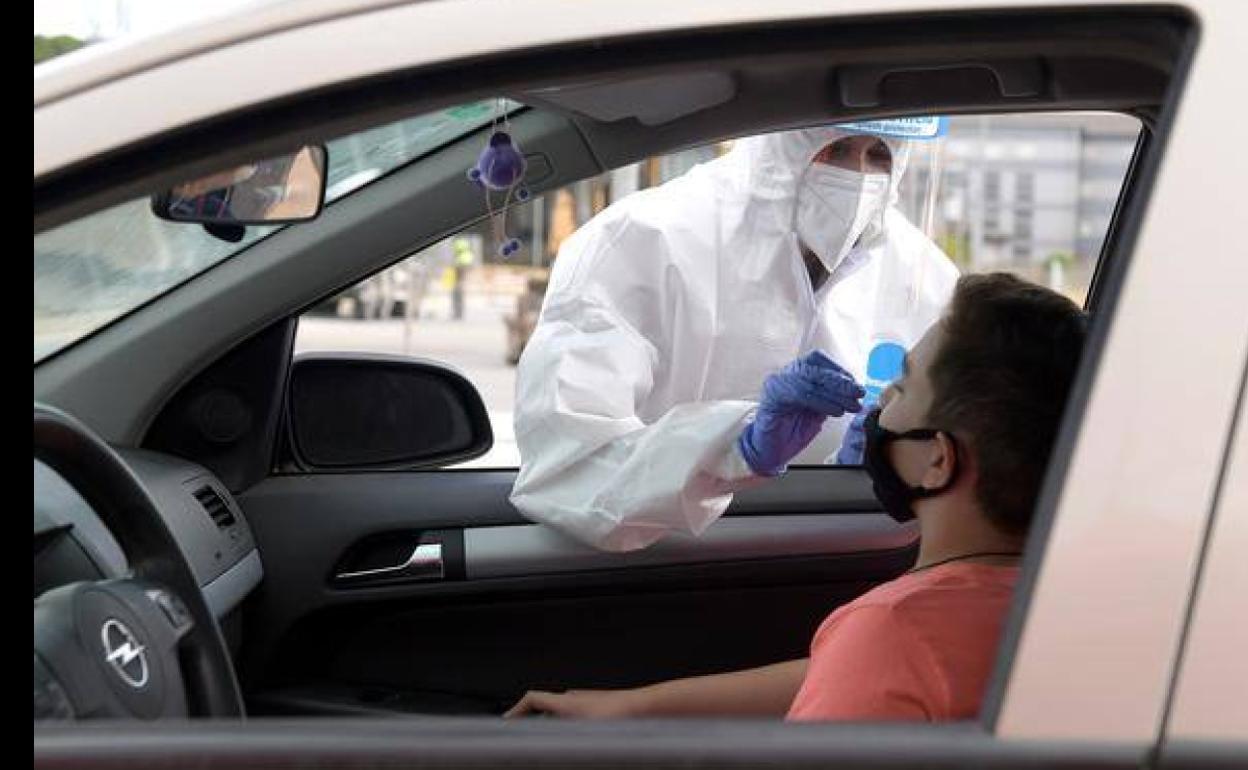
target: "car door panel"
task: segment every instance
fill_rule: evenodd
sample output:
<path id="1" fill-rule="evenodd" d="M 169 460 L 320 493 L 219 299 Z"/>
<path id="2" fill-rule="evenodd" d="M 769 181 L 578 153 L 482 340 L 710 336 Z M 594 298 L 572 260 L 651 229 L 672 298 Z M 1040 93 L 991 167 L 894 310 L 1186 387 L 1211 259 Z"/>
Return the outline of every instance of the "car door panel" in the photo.
<path id="1" fill-rule="evenodd" d="M 917 527 L 898 524 L 876 513 L 830 515 L 732 516 L 715 523 L 703 536 L 676 535 L 640 551 L 621 554 L 599 551 L 572 541 L 547 527 L 536 525 L 517 527 L 486 527 L 464 531 L 466 577 L 471 579 L 569 573 L 683 564 L 726 562 L 753 559 L 849 554 L 904 548 L 917 538 Z"/>
<path id="2" fill-rule="evenodd" d="M 266 584 L 251 603 L 242 671 L 256 710 L 271 713 L 367 713 L 374 710 L 431 713 L 495 713 L 529 687 L 622 687 L 660 679 L 747 667 L 804 655 L 813 630 L 831 610 L 899 572 L 913 560 L 916 531 L 885 516 L 861 498 L 866 487 L 861 470 L 795 469 L 786 478 L 742 496 L 702 537 L 674 536 L 647 550 L 624 554 L 600 552 L 521 518 L 506 499 L 515 471 L 399 473 L 271 479 L 239 498 L 266 558 Z M 366 583 L 334 580 L 339 575 L 400 560 L 421 544 L 439 544 L 443 561 L 442 575 Z"/>

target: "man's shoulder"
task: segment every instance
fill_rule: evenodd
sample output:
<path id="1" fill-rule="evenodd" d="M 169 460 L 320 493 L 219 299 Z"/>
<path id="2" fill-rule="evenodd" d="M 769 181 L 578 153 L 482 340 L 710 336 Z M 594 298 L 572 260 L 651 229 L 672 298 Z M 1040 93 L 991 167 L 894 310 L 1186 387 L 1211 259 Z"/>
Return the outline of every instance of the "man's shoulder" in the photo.
<path id="1" fill-rule="evenodd" d="M 644 241 L 652 245 L 661 242 L 665 235 L 671 215 L 671 206 L 666 204 L 662 188 L 651 188 L 639 191 L 611 204 L 596 214 L 572 233 L 561 246 L 558 258 L 563 258 L 565 252 L 578 253 L 588 248 L 605 249 Z"/>
<path id="2" fill-rule="evenodd" d="M 894 620 L 897 609 L 904 604 L 914 590 L 899 578 L 880 584 L 831 612 L 822 623 L 816 635 L 816 640 L 824 638 L 831 629 L 851 625 L 858 628 L 868 625 L 877 626 L 891 624 Z"/>
<path id="3" fill-rule="evenodd" d="M 681 178 L 662 186 L 639 191 L 610 205 L 570 235 L 561 245 L 554 267 L 556 273 L 566 275 L 576 274 L 578 282 L 604 283 L 613 288 L 643 283 L 655 290 L 661 284 L 668 289 L 679 288 L 675 284 L 660 281 L 663 272 L 674 266 L 683 272 L 704 267 L 707 261 L 716 257 L 716 250 L 707 246 L 716 242 L 711 232 L 716 222 L 707 207 L 692 212 L 679 194 Z"/>
<path id="4" fill-rule="evenodd" d="M 963 565 L 963 568 L 927 570 L 906 574 L 878 586 L 859 597 L 845 607 L 885 609 L 905 614 L 933 605 L 970 598 L 1009 598 L 1017 577 L 1017 568 L 985 567 L 981 565 Z"/>
<path id="5" fill-rule="evenodd" d="M 845 606 L 845 610 L 894 610 L 914 600 L 916 596 L 921 598 L 932 589 L 921 581 L 910 579 L 911 575 L 903 575 L 899 577 L 881 584 L 863 594 Z"/>

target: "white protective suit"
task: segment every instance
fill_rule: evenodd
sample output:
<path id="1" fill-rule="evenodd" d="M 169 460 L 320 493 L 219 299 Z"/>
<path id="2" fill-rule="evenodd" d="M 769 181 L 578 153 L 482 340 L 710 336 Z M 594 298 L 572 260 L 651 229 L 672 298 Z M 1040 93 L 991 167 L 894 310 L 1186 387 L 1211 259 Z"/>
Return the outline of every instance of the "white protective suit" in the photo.
<path id="1" fill-rule="evenodd" d="M 799 180 L 820 148 L 848 134 L 830 126 L 743 139 L 729 153 L 661 186 L 635 193 L 609 207 L 568 238 L 559 251 L 539 321 L 518 366 L 515 430 L 522 461 L 510 500 L 524 515 L 607 551 L 643 549 L 671 530 L 699 534 L 726 510 L 733 492 L 759 483 L 736 448 L 736 439 L 751 417 L 765 377 L 806 352 L 820 348 L 862 382 L 869 350 L 882 339 L 910 348 L 942 312 L 958 274 L 946 256 L 893 206 L 909 149 L 906 142 L 884 138 L 893 155 L 888 199 L 866 232 L 815 293 L 793 231 Z M 851 416 L 828 420 L 820 437 L 798 460 L 820 462 L 836 451 Z"/>

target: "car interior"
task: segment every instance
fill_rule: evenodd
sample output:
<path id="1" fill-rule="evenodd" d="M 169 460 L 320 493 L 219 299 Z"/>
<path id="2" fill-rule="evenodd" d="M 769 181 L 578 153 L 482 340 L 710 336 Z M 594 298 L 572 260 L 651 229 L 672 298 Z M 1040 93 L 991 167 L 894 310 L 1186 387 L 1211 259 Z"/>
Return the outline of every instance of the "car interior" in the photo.
<path id="1" fill-rule="evenodd" d="M 434 362 L 403 363 L 379 356 L 294 356 L 299 315 L 324 299 L 486 216 L 481 194 L 464 180 L 490 130 L 487 125 L 442 145 L 333 202 L 313 221 L 288 225 L 35 365 L 35 564 L 37 713 L 41 665 L 54 672 L 45 694 L 47 714 L 114 717 L 196 716 L 499 715 L 528 688 L 616 688 L 803 657 L 815 627 L 830 611 L 911 566 L 918 532 L 883 515 L 860 468 L 803 467 L 736 498 L 726 516 L 701 539 L 676 537 L 636 554 L 597 553 L 527 521 L 507 501 L 516 470 L 443 467 L 488 451 L 493 436 L 472 383 Z M 1115 291 L 1163 142 L 1169 103 L 1190 49 L 1193 22 L 1173 9 L 1062 10 L 825 20 L 647 36 L 512 53 L 349 84 L 189 127 L 35 181 L 35 233 L 224 167 L 449 106 L 502 95 L 517 104 L 508 121 L 528 160 L 527 186 L 537 194 L 659 154 L 723 139 L 855 118 L 1097 110 L 1134 115 L 1144 127 L 1088 295 L 1094 330 L 1061 440 L 1077 432 L 1083 395 L 1113 311 Z M 67 640 L 81 632 L 69 607 L 75 586 L 153 631 L 149 668 L 129 674 L 166 677 L 186 698 L 156 704 L 99 684 Z M 361 455 L 373 431 L 366 408 L 389 388 L 414 395 L 404 424 L 428 425 L 427 431 Z M 1034 570 L 1046 531 L 1041 510 L 1026 563 Z M 1059 484 L 1064 466 L 1059 445 L 1047 484 Z M 999 667 L 1007 666 L 1013 635 L 1007 632 Z M 1026 607 L 1027 576 L 1014 601 Z"/>

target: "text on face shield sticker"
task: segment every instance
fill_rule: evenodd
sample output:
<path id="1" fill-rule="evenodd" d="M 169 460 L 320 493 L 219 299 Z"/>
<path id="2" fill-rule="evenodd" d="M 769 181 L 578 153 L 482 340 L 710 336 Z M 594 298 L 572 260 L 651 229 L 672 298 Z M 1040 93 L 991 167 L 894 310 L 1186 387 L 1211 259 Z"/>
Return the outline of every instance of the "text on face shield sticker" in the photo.
<path id="1" fill-rule="evenodd" d="M 935 139 L 943 136 L 947 133 L 948 119 L 944 117 L 923 117 L 897 118 L 837 124 L 837 128 L 849 131 L 871 134 L 899 139 L 924 140 Z"/>

